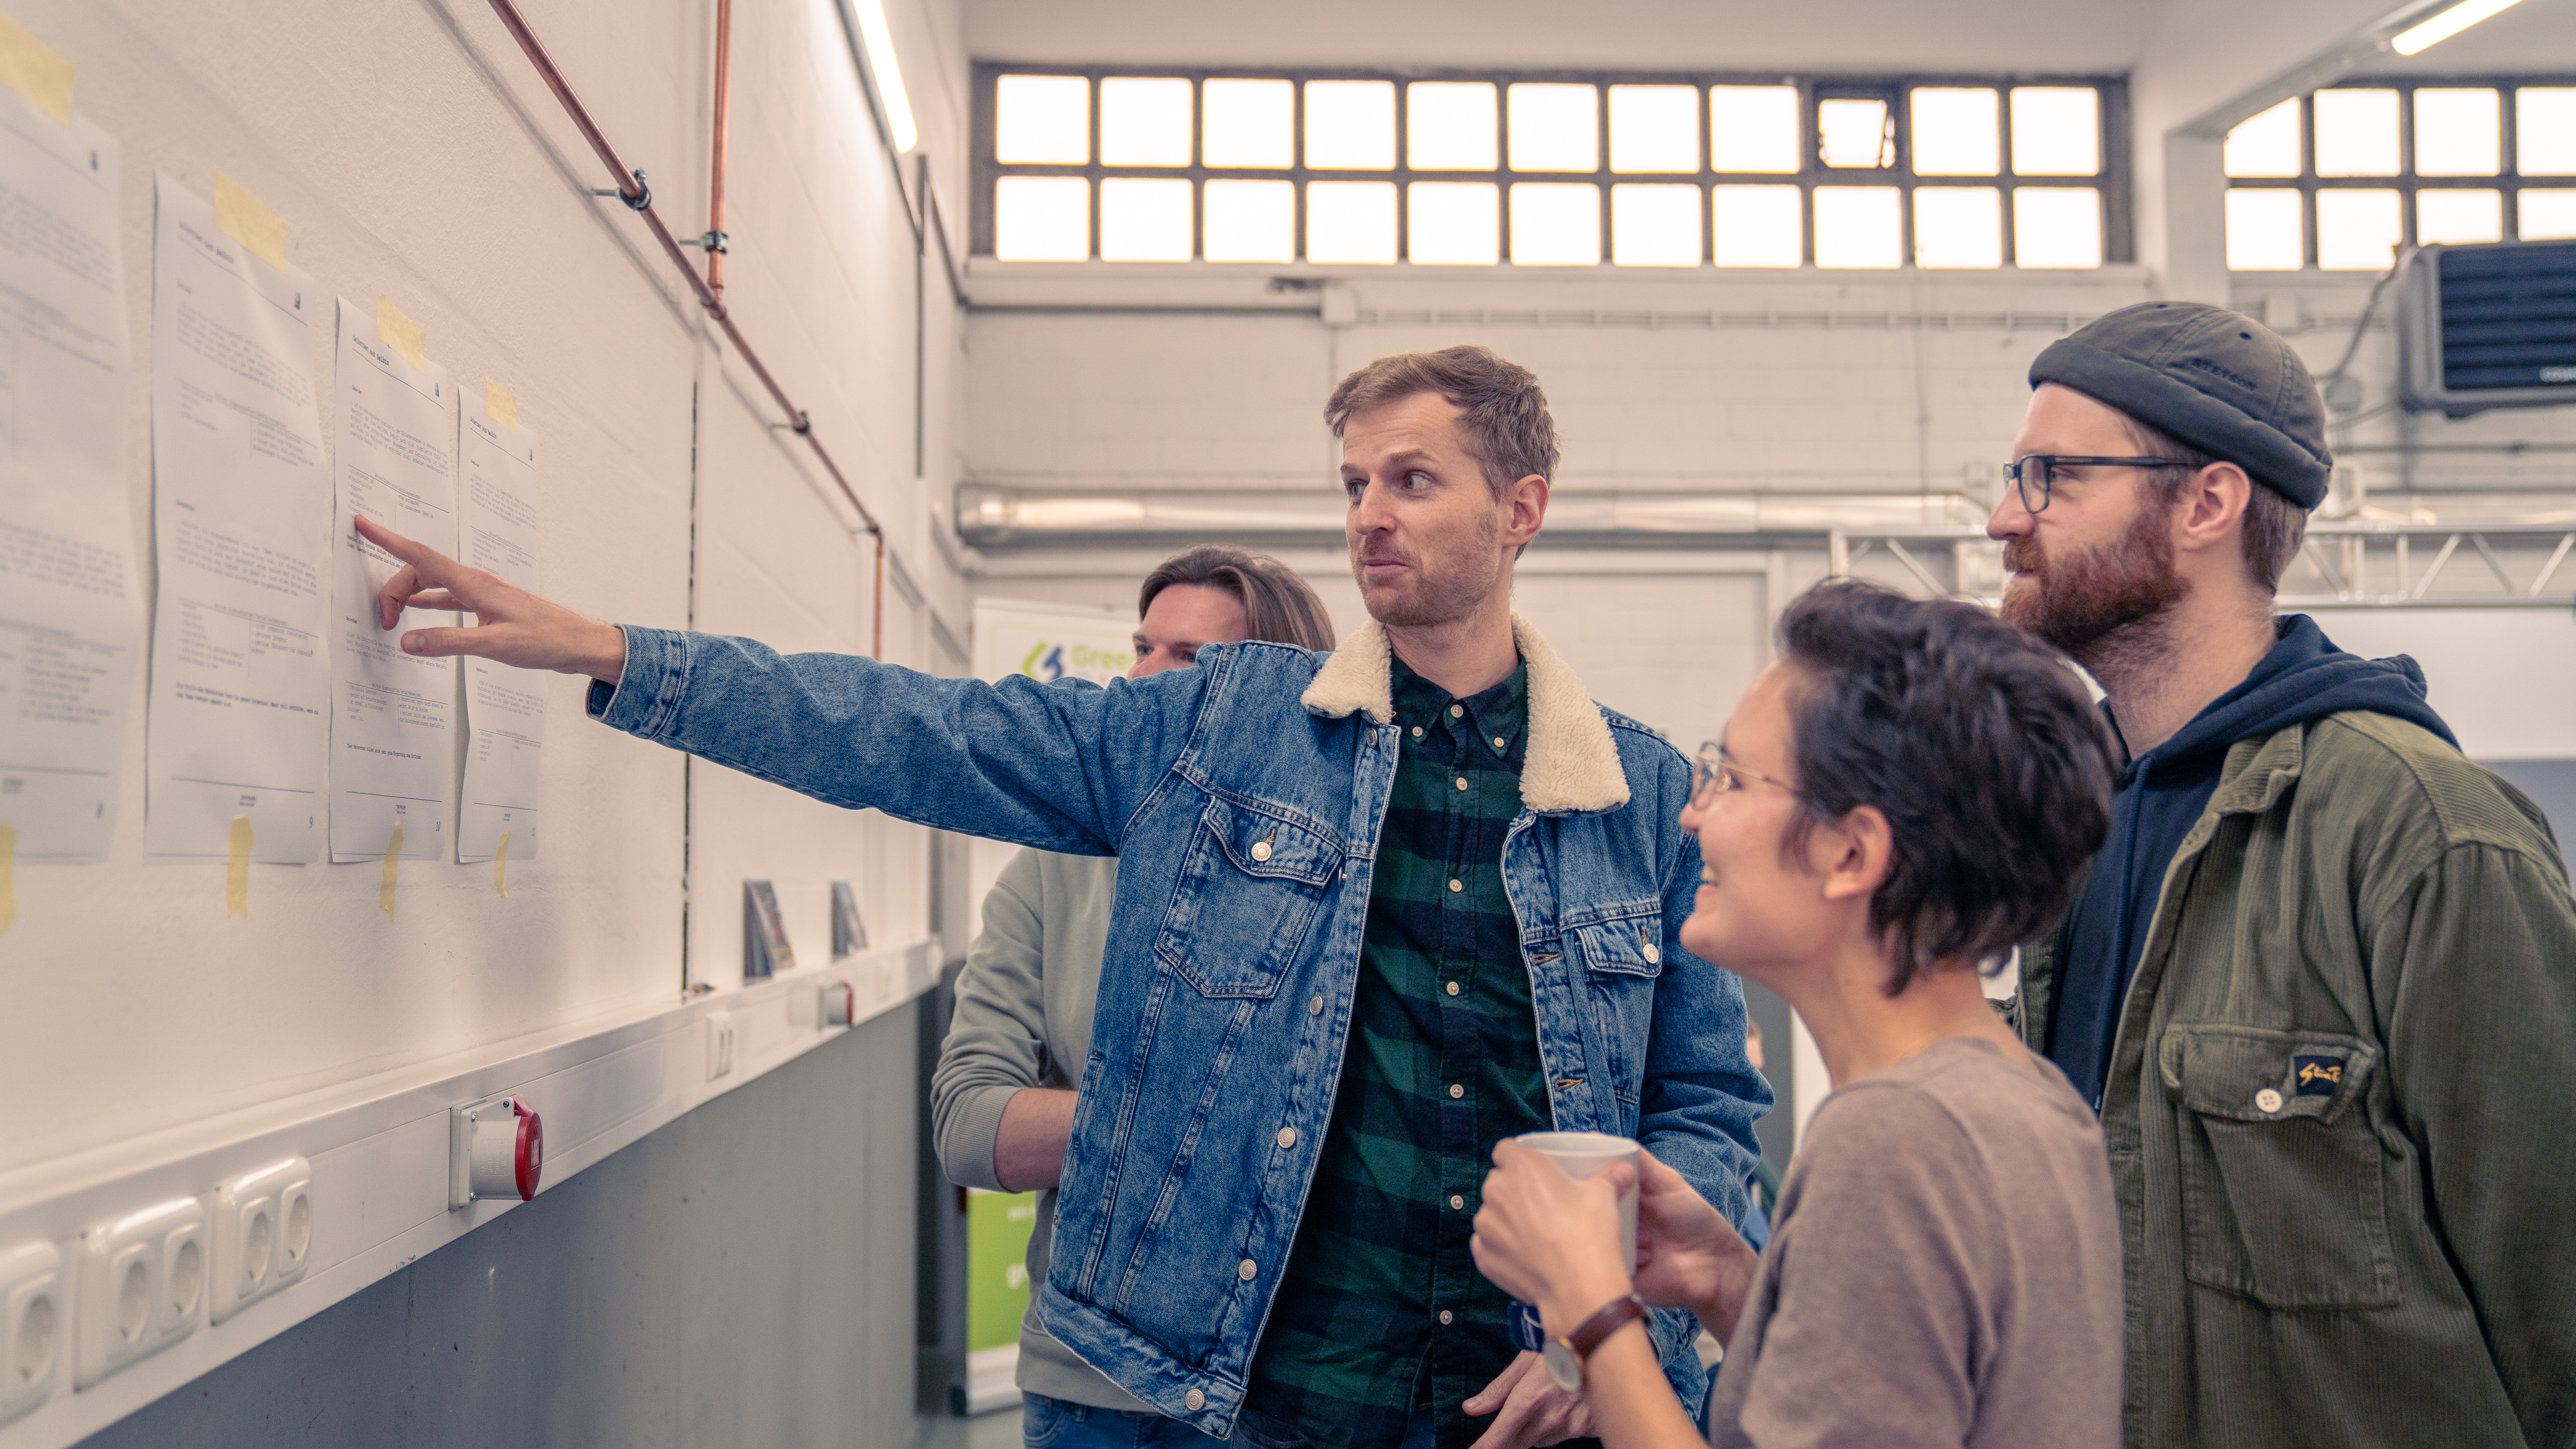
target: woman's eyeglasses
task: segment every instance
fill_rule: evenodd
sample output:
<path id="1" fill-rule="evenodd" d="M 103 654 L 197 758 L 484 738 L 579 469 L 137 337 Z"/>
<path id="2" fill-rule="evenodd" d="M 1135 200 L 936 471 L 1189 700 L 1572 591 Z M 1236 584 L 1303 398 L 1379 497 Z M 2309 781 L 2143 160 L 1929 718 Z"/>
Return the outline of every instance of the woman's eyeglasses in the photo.
<path id="1" fill-rule="evenodd" d="M 1746 788 L 1746 782 L 1753 781 L 1774 784 L 1795 795 L 1797 789 L 1789 783 L 1747 768 L 1732 760 L 1717 742 L 1704 742 L 1697 752 L 1691 799 L 1694 806 L 1703 807 L 1718 794 L 1729 793 Z"/>

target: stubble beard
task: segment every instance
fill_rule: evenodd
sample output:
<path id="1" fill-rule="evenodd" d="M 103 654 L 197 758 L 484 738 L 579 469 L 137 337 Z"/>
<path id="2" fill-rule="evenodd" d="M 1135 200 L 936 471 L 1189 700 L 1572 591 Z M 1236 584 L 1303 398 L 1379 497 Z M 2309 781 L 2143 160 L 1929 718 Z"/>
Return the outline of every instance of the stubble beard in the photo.
<path id="1" fill-rule="evenodd" d="M 2111 544 L 2087 546 L 2052 559 L 2030 538 L 2015 539 L 2005 550 L 2005 568 L 2031 574 L 2027 586 L 2006 591 L 2001 617 L 2058 649 L 2108 685 L 2113 677 L 2132 673 L 2161 661 L 2169 648 L 2165 620 L 2191 586 L 2176 570 L 2168 519 L 2160 509 L 2142 506 L 2121 538 Z"/>
<path id="2" fill-rule="evenodd" d="M 1501 572 L 1499 549 L 1500 524 L 1488 513 L 1478 514 L 1473 537 L 1463 549 L 1443 555 L 1419 551 L 1411 560 L 1415 586 L 1409 593 L 1370 589 L 1358 547 L 1351 553 L 1354 576 L 1360 584 L 1364 605 L 1379 624 L 1395 628 L 1425 628 L 1448 624 L 1469 616 L 1489 597 Z"/>

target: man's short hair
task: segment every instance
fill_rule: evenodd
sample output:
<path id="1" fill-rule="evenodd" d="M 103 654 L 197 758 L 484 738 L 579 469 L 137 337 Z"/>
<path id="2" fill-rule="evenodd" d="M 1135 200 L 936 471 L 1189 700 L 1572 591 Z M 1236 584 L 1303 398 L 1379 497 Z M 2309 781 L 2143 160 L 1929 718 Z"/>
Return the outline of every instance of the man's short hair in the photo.
<path id="1" fill-rule="evenodd" d="M 1479 345 L 1458 345 L 1431 352 L 1405 353 L 1379 358 L 1344 377 L 1329 399 L 1324 414 L 1333 436 L 1340 440 L 1353 413 L 1425 393 L 1436 394 L 1460 410 L 1459 429 L 1465 451 L 1477 463 L 1494 497 L 1500 500 L 1521 477 L 1534 475 L 1551 481 L 1560 456 L 1557 434 L 1536 374 Z"/>
<path id="2" fill-rule="evenodd" d="M 1790 848 L 1861 806 L 1875 806 L 1890 822 L 1893 858 L 1870 904 L 1870 922 L 1895 957 L 1887 994 L 1896 996 L 1919 973 L 1956 963 L 1984 964 L 2056 924 L 2069 909 L 2110 824 L 2114 775 L 2110 740 L 2103 719 L 2071 671 L 2044 644 L 1970 603 L 1914 600 L 1862 580 L 1828 580 L 1792 600 L 1779 625 L 1784 661 L 1795 676 L 1790 695 L 1800 816 L 1790 830 Z"/>
<path id="3" fill-rule="evenodd" d="M 1335 646 L 1335 632 L 1325 605 L 1298 573 L 1277 558 L 1232 545 L 1205 543 L 1168 558 L 1144 579 L 1137 606 L 1140 620 L 1158 594 L 1175 583 L 1213 587 L 1233 596 L 1243 606 L 1249 639 L 1288 644 L 1318 652 L 1331 652 Z"/>
<path id="4" fill-rule="evenodd" d="M 2256 482 L 2250 489 L 2240 528 L 2243 556 L 2251 580 L 2267 595 L 2277 593 L 2278 581 L 2300 549 L 2309 515 L 2304 507 L 2272 488 Z M 2231 460 L 2188 445 L 2125 411 L 2120 415 L 2138 456 L 2173 458 L 2182 466 L 2148 470 L 2148 481 L 2158 503 L 2169 508 L 2178 500 L 2186 484 L 2209 464 Z"/>

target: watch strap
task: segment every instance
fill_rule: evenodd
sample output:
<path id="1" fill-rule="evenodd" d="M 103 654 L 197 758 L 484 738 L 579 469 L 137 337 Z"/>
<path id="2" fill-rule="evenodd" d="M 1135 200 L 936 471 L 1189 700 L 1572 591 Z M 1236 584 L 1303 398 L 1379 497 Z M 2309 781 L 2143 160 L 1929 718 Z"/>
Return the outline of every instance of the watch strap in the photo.
<path id="1" fill-rule="evenodd" d="M 1566 1336 L 1564 1341 L 1579 1359 L 1588 1360 L 1598 1345 L 1630 1322 L 1646 1319 L 1650 1310 L 1633 1292 L 1614 1299 L 1595 1312 Z"/>

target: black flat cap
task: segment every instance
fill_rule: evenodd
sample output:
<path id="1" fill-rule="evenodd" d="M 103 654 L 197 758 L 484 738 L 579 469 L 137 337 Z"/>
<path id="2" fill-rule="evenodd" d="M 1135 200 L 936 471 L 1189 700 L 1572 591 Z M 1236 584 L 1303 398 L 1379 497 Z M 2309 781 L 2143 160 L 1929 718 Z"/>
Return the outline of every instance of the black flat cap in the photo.
<path id="1" fill-rule="evenodd" d="M 2331 469 L 2322 399 L 2307 366 L 2285 341 L 2262 324 L 2235 311 L 2199 303 L 2174 301 L 2139 303 L 2103 316 L 2045 348 L 2029 370 L 2031 386 L 2054 382 L 2081 391 L 2207 454 L 2242 466 L 2253 480 L 2312 510 L 2325 498 Z"/>

